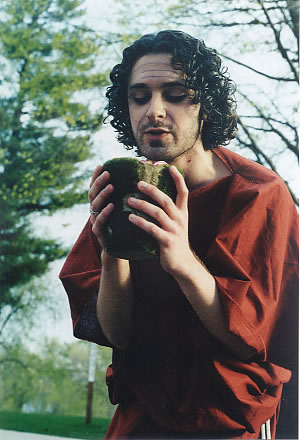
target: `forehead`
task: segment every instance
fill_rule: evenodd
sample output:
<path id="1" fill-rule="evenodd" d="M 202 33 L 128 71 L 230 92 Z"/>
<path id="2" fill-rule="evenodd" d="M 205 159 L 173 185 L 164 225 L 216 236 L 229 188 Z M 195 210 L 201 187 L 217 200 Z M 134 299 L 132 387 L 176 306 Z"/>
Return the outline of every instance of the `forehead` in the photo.
<path id="1" fill-rule="evenodd" d="M 171 64 L 171 60 L 172 56 L 169 54 L 150 54 L 142 57 L 135 63 L 132 69 L 129 81 L 129 86 L 136 83 L 146 83 L 150 81 L 163 81 L 163 82 L 184 80 L 184 74 L 182 70 L 177 70 L 173 68 Z"/>

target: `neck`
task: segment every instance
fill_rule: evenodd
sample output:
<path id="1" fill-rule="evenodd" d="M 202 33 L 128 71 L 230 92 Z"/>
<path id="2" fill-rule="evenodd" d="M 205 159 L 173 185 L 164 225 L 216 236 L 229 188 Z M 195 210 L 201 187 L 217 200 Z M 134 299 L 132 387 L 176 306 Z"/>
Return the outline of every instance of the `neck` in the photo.
<path id="1" fill-rule="evenodd" d="M 204 150 L 202 142 L 198 142 L 193 148 L 177 158 L 171 163 L 184 171 L 185 179 L 189 191 L 192 191 L 198 188 L 206 185 L 221 178 L 231 174 L 229 170 L 225 165 L 212 150 Z"/>

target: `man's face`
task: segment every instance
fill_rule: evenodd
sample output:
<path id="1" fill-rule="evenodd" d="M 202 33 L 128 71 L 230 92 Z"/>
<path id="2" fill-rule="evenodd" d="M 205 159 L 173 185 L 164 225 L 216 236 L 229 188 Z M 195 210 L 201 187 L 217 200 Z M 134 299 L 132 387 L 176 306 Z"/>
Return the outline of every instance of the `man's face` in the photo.
<path id="1" fill-rule="evenodd" d="M 186 88 L 183 71 L 174 69 L 171 65 L 171 54 L 150 54 L 140 58 L 133 67 L 129 81 L 128 90 L 128 102 L 130 119 L 133 132 L 141 153 L 150 160 L 163 160 L 170 163 L 175 159 L 194 147 L 197 142 L 201 141 L 199 133 L 199 116 L 200 104 L 191 104 L 194 94 L 193 90 Z"/>

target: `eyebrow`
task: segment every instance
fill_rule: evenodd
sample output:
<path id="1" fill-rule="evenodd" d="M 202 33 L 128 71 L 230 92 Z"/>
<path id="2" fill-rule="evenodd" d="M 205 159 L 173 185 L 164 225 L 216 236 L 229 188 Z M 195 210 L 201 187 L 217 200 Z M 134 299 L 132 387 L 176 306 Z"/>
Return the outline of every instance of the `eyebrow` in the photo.
<path id="1" fill-rule="evenodd" d="M 182 87 L 187 88 L 184 82 L 178 81 L 172 81 L 170 82 L 166 82 L 161 85 L 161 88 L 165 88 Z M 147 84 L 143 83 L 137 83 L 130 86 L 129 86 L 128 90 L 130 91 L 136 89 L 150 89 L 150 88 Z"/>

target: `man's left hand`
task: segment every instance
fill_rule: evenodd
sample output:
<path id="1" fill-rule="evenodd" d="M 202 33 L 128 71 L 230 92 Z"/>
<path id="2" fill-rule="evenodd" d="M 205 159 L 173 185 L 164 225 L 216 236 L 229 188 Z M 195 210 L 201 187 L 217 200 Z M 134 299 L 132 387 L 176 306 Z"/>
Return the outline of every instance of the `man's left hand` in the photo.
<path id="1" fill-rule="evenodd" d="M 171 166 L 169 170 L 172 177 L 175 183 L 177 191 L 176 203 L 167 195 L 153 185 L 140 181 L 137 188 L 144 194 L 152 198 L 159 206 L 155 205 L 143 200 L 132 198 L 128 198 L 128 204 L 132 207 L 145 213 L 152 217 L 159 225 L 133 214 L 129 214 L 129 220 L 137 226 L 152 236 L 158 241 L 160 249 L 160 262 L 163 269 L 173 275 L 178 271 L 182 270 L 183 266 L 187 264 L 194 255 L 190 248 L 188 234 L 188 196 L 189 192 L 182 175 L 175 166 Z"/>

